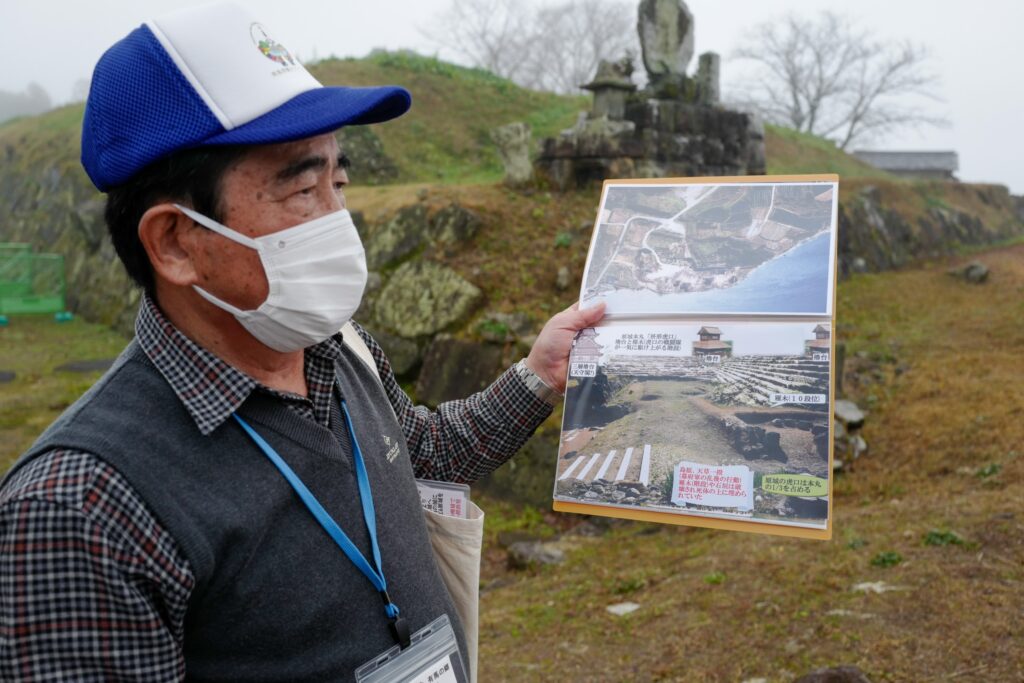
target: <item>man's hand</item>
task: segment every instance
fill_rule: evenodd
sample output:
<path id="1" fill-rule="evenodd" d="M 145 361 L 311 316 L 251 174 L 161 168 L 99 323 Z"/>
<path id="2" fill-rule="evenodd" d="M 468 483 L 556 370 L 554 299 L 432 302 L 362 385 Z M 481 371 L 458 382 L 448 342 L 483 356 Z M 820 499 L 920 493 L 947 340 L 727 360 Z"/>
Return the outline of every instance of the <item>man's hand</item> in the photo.
<path id="1" fill-rule="evenodd" d="M 580 311 L 577 303 L 550 318 L 541 331 L 526 360 L 526 365 L 542 379 L 547 385 L 564 394 L 571 346 L 576 333 L 580 330 L 594 325 L 604 316 L 605 303 Z"/>

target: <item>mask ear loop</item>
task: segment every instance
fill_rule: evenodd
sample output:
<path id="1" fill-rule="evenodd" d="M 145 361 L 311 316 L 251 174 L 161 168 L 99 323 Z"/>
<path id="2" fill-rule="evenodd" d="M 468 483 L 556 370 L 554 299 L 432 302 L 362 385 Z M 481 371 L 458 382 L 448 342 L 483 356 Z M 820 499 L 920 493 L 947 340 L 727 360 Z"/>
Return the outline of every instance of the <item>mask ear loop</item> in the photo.
<path id="1" fill-rule="evenodd" d="M 175 203 L 174 206 L 195 222 L 209 229 L 230 240 L 253 249 L 259 251 L 259 243 L 254 239 L 241 234 L 211 219 L 204 215 L 193 210 Z"/>
<path id="2" fill-rule="evenodd" d="M 239 233 L 215 221 L 200 213 L 178 204 L 173 205 L 192 220 L 201 225 L 232 241 L 259 251 L 257 241 Z M 249 313 L 238 308 L 206 291 L 198 285 L 192 285 L 193 290 L 212 304 L 234 315 L 239 318 L 244 317 Z"/>

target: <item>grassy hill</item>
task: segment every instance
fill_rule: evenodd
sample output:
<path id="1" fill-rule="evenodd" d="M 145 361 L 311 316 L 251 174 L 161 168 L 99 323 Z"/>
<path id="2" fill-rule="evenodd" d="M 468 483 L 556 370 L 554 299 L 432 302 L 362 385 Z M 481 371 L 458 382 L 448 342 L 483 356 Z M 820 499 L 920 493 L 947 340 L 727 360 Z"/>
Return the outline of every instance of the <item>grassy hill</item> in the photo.
<path id="1" fill-rule="evenodd" d="M 381 52 L 362 59 L 329 59 L 310 65 L 311 72 L 326 85 L 364 86 L 394 84 L 408 88 L 414 97 L 411 111 L 398 120 L 368 127 L 397 168 L 396 183 L 452 183 L 497 182 L 502 176 L 501 164 L 488 135 L 494 127 L 521 120 L 531 125 L 536 142 L 573 125 L 579 112 L 589 108 L 590 96 L 565 96 L 528 90 L 480 69 L 467 68 L 406 52 L 392 53 Z M 13 120 L 0 125 L 0 149 L 16 150 L 20 166 L 56 165 L 59 171 L 82 175 L 78 162 L 78 145 L 83 104 L 65 106 L 40 116 Z M 769 173 L 811 173 L 834 172 L 848 178 L 890 177 L 836 149 L 831 143 L 816 137 L 769 125 L 766 132 Z M 359 183 L 358 168 L 353 179 Z"/>

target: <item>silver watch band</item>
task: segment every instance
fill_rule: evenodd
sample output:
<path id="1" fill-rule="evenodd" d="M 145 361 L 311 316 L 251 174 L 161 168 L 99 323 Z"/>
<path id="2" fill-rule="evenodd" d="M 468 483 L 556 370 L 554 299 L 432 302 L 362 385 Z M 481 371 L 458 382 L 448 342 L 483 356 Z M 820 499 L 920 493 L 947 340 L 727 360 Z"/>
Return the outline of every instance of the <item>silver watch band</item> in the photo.
<path id="1" fill-rule="evenodd" d="M 514 366 L 519 376 L 534 395 L 553 406 L 562 398 L 562 394 L 550 386 L 545 382 L 532 370 L 525 364 L 525 359 L 522 359 Z"/>

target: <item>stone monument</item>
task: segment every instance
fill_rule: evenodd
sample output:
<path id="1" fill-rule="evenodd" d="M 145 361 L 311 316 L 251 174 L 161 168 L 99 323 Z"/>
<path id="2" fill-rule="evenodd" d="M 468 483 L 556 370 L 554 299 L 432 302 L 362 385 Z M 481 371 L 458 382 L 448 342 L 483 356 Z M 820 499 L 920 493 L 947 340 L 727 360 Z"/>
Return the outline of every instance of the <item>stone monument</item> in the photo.
<path id="1" fill-rule="evenodd" d="M 686 75 L 694 50 L 694 18 L 682 0 L 641 0 L 638 10 L 638 31 L 649 85 L 639 91 L 631 79 L 633 58 L 629 55 L 619 62 L 602 61 L 592 82 L 581 86 L 595 94 L 592 111 L 581 113 L 576 125 L 554 138 L 544 139 L 541 152 L 533 167 L 558 190 L 584 186 L 609 178 L 739 175 L 764 174 L 765 168 L 763 124 L 754 114 L 722 108 L 719 88 L 720 56 L 711 52 L 700 55 L 695 76 Z"/>
<path id="2" fill-rule="evenodd" d="M 651 90 L 666 98 L 671 98 L 683 93 L 686 81 L 685 71 L 694 53 L 694 19 L 684 2 L 676 0 L 642 0 L 639 6 L 638 31 L 640 39 L 644 66 L 648 74 Z"/>
<path id="3" fill-rule="evenodd" d="M 533 170 L 530 162 L 531 130 L 528 124 L 521 122 L 516 122 L 496 128 L 491 132 L 492 141 L 496 144 L 505 169 L 504 183 L 511 186 L 519 186 L 529 184 L 533 178 Z"/>

